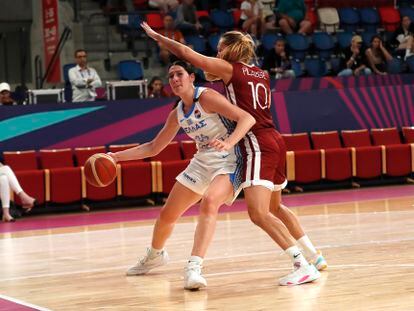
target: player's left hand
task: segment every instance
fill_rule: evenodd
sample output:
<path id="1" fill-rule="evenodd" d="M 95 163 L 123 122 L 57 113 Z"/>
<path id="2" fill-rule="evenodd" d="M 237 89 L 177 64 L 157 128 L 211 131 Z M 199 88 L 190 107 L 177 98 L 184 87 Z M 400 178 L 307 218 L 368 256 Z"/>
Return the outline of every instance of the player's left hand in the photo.
<path id="1" fill-rule="evenodd" d="M 209 145 L 214 148 L 218 151 L 226 151 L 230 150 L 233 146 L 230 144 L 228 142 L 216 139 L 212 140 Z"/>

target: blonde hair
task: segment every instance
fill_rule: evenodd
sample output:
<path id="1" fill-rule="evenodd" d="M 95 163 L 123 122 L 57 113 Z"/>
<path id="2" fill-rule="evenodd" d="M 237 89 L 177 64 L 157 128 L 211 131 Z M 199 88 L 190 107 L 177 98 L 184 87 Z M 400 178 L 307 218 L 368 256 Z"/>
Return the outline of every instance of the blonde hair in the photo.
<path id="1" fill-rule="evenodd" d="M 253 38 L 248 34 L 244 34 L 239 31 L 229 31 L 221 35 L 220 42 L 224 47 L 220 53 L 220 58 L 225 60 L 231 63 L 237 62 L 241 62 L 249 64 L 256 58 L 255 49 L 255 44 Z M 220 80 L 220 78 L 210 73 L 205 72 L 206 79 L 210 81 Z"/>

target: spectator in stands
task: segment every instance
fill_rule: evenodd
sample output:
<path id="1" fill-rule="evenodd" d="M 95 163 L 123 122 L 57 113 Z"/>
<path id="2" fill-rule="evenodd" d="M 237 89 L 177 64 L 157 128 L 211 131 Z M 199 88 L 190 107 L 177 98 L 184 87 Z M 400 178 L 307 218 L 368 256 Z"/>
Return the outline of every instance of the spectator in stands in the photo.
<path id="1" fill-rule="evenodd" d="M 173 40 L 175 40 L 183 44 L 185 44 L 185 40 L 183 35 L 180 30 L 175 29 L 173 16 L 169 15 L 165 15 L 163 21 L 164 25 L 163 29 L 159 31 L 160 34 L 165 36 Z M 177 60 L 177 58 L 171 54 L 168 50 L 164 48 L 160 44 L 159 56 L 162 63 L 162 64 L 167 65 L 171 62 Z"/>
<path id="2" fill-rule="evenodd" d="M 366 56 L 371 69 L 374 73 L 382 75 L 387 75 L 386 69 L 387 71 L 386 67 L 387 61 L 392 61 L 392 57 L 383 45 L 381 37 L 377 35 L 374 35 L 371 40 L 371 46 L 366 51 Z"/>
<path id="3" fill-rule="evenodd" d="M 284 39 L 279 39 L 274 43 L 274 48 L 265 55 L 263 64 L 262 69 L 266 70 L 269 74 L 277 79 L 284 78 L 295 78 L 295 73 L 291 68 L 291 64 L 288 53 L 286 52 L 285 45 L 286 45 Z"/>
<path id="4" fill-rule="evenodd" d="M 158 98 L 169 97 L 169 94 L 164 90 L 164 86 L 163 82 L 161 78 L 157 76 L 154 76 L 151 80 L 149 84 L 148 91 L 148 97 L 151 98 Z"/>
<path id="5" fill-rule="evenodd" d="M 73 102 L 94 101 L 96 97 L 96 88 L 102 86 L 101 80 L 95 69 L 88 66 L 87 63 L 87 53 L 84 49 L 80 49 L 75 52 L 75 55 L 77 66 L 70 69 L 68 73 L 70 82 L 72 86 L 73 94 Z"/>
<path id="6" fill-rule="evenodd" d="M 392 42 L 397 45 L 397 51 L 402 51 L 402 56 L 406 59 L 414 54 L 414 42 L 413 38 L 414 32 L 414 24 L 411 20 L 409 16 L 403 16 L 401 20 L 401 24 L 394 33 L 393 36 Z"/>
<path id="7" fill-rule="evenodd" d="M 4 82 L 2 83 L 0 83 L 0 105 L 14 105 L 17 103 L 11 98 L 10 86 L 8 83 Z"/>
<path id="8" fill-rule="evenodd" d="M 311 32 L 312 26 L 311 22 L 305 18 L 306 16 L 306 8 L 304 0 L 278 0 L 277 5 L 277 17 L 278 23 L 283 33 L 290 34 L 297 30 L 301 34 L 305 35 Z"/>
<path id="9" fill-rule="evenodd" d="M 160 12 L 167 13 L 173 11 L 175 11 L 179 4 L 180 3 L 176 0 L 149 0 L 148 3 L 149 7 L 154 9 L 158 9 L 162 11 Z"/>
<path id="10" fill-rule="evenodd" d="M 28 212 L 32 209 L 36 201 L 33 197 L 29 196 L 26 192 L 24 192 L 17 179 L 14 173 L 10 167 L 1 163 L 0 164 L 0 197 L 2 205 L 2 222 L 12 222 L 16 220 L 11 216 L 10 211 L 10 192 L 11 190 L 18 195 L 22 203 L 22 206 L 25 211 Z"/>
<path id="11" fill-rule="evenodd" d="M 134 12 L 135 10 L 133 0 L 100 0 L 100 5 L 106 12 L 115 11 L 121 11 L 125 9 L 128 12 Z"/>
<path id="12" fill-rule="evenodd" d="M 196 11 L 196 7 L 194 4 L 194 0 L 183 0 L 181 4 L 177 7 L 176 25 L 179 30 L 185 35 L 190 35 L 199 34 L 205 32 L 197 16 Z"/>
<path id="13" fill-rule="evenodd" d="M 264 23 L 263 16 L 263 5 L 260 0 L 246 0 L 241 3 L 241 13 L 239 23 L 239 28 L 248 33 L 256 37 L 258 37 L 262 32 L 262 28 Z"/>
<path id="14" fill-rule="evenodd" d="M 362 49 L 362 45 L 363 41 L 360 35 L 356 35 L 352 37 L 352 38 L 350 47 L 344 51 L 344 60 L 346 69 L 339 72 L 338 76 L 350 76 L 369 75 L 373 72 L 367 67 L 369 67 L 365 52 Z"/>

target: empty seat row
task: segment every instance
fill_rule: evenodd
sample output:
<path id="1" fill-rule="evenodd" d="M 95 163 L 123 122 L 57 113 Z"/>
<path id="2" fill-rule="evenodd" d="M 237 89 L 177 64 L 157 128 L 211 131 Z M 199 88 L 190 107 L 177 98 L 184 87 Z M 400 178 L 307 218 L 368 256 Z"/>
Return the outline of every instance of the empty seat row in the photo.
<path id="1" fill-rule="evenodd" d="M 96 153 L 106 151 L 105 146 L 73 149 L 77 166 L 73 160 L 71 149 L 55 150 L 40 150 L 38 156 L 36 151 L 3 152 L 5 164 L 10 165 L 15 172 L 22 185 L 28 193 L 36 198 L 39 204 L 47 203 L 64 204 L 81 202 L 85 200 L 92 201 L 114 200 L 118 197 L 133 198 L 151 197 L 169 194 L 175 182 L 175 178 L 188 164 L 196 150 L 194 141 L 171 142 L 164 151 L 147 161 L 140 160 L 117 163 L 117 177 L 114 182 L 106 187 L 98 188 L 89 185 L 85 179 L 83 166 L 88 157 Z M 410 177 L 414 171 L 414 127 L 402 129 L 404 139 L 401 139 L 399 131 L 395 128 L 364 130 L 341 131 L 341 135 L 336 131 L 289 134 L 283 135 L 287 148 L 286 174 L 289 182 L 296 184 L 308 184 L 323 181 L 342 181 L 379 179 L 385 177 Z M 134 145 L 118 145 L 108 148 L 113 152 L 120 151 L 131 147 Z"/>
<path id="2" fill-rule="evenodd" d="M 304 133 L 283 135 L 287 148 L 287 177 L 289 181 L 306 184 L 323 180 L 336 181 L 349 180 L 353 178 L 360 179 L 375 179 L 383 176 L 396 177 L 408 177 L 414 172 L 414 128 L 406 127 L 402 129 L 405 141 L 401 140 L 400 134 L 396 128 L 346 131 L 341 131 L 341 137 L 337 131 Z"/>
<path id="3" fill-rule="evenodd" d="M 175 177 L 184 169 L 193 155 L 196 151 L 196 147 L 193 141 L 171 142 L 164 151 L 156 156 L 149 159 L 124 162 L 118 164 L 117 179 L 111 184 L 102 188 L 93 187 L 86 182 L 83 167 L 86 160 L 95 153 L 107 152 L 104 146 L 70 149 L 30 151 L 3 151 L 4 163 L 8 165 L 15 171 L 16 175 L 27 192 L 36 198 L 39 204 L 48 203 L 70 203 L 79 202 L 85 199 L 94 201 L 111 200 L 119 196 L 131 198 L 142 197 L 148 197 L 154 194 L 169 193 L 175 181 Z M 120 151 L 137 145 L 113 145 L 108 148 L 112 152 Z M 20 203 L 16 197 L 18 205 Z"/>

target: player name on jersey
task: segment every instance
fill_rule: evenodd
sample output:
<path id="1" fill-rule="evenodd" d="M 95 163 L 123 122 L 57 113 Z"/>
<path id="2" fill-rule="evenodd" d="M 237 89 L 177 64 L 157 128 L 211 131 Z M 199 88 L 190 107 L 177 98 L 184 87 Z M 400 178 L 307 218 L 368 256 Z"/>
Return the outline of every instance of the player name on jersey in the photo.
<path id="1" fill-rule="evenodd" d="M 262 79 L 267 79 L 267 77 L 264 71 L 256 71 L 251 69 L 251 68 L 244 66 L 242 68 L 242 72 L 244 75 L 251 76 Z"/>

